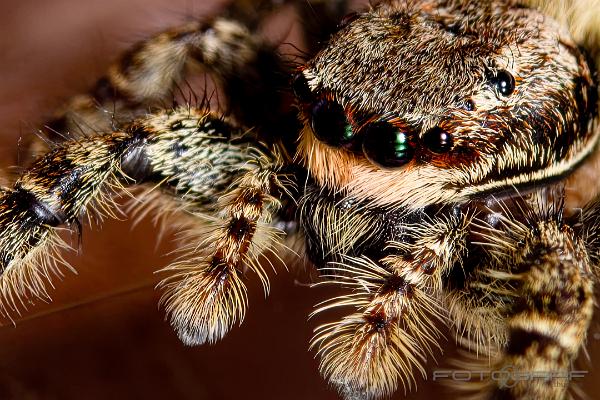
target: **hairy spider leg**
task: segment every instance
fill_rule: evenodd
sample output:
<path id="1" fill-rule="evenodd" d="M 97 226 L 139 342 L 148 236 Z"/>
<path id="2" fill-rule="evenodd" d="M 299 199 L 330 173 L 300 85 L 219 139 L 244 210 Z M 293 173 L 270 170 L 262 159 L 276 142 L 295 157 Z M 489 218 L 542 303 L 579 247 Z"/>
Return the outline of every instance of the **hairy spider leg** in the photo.
<path id="1" fill-rule="evenodd" d="M 465 214 L 459 216 L 431 218 L 423 224 L 408 227 L 409 237 L 405 243 L 389 242 L 388 247 L 389 254 L 377 263 L 366 257 L 352 258 L 347 256 L 342 263 L 332 262 L 324 270 L 327 283 L 341 285 L 353 292 L 319 304 L 315 314 L 334 308 L 351 307 L 355 312 L 335 322 L 319 326 L 315 331 L 312 343 L 321 357 L 321 370 L 324 376 L 347 397 L 376 398 L 392 394 L 400 381 L 406 390 L 416 383 L 412 373 L 415 368 L 425 377 L 424 363 L 426 354 L 431 354 L 441 335 L 435 322 L 446 322 L 441 308 L 441 279 L 461 257 L 465 250 L 466 237 L 472 216 Z"/>
<path id="2" fill-rule="evenodd" d="M 161 32 L 135 44 L 110 66 L 106 74 L 98 80 L 89 93 L 74 96 L 56 112 L 52 120 L 46 124 L 43 133 L 52 143 L 63 140 L 70 135 L 89 135 L 117 130 L 137 117 L 145 115 L 149 110 L 171 108 L 176 94 L 187 91 L 186 77 L 195 71 L 204 71 L 212 77 L 223 92 L 227 108 L 220 111 L 235 118 L 239 125 L 254 127 L 267 135 L 281 135 L 287 131 L 295 130 L 295 110 L 290 107 L 289 79 L 295 63 L 280 53 L 276 47 L 281 43 L 271 43 L 257 31 L 260 21 L 267 15 L 287 4 L 294 4 L 301 19 L 321 20 L 322 24 L 304 26 L 306 37 L 317 36 L 319 43 L 326 40 L 348 8 L 347 0 L 337 0 L 332 2 L 287 0 L 283 2 L 265 0 L 260 2 L 234 1 L 223 11 L 222 16 L 203 21 L 195 21 Z M 45 153 L 49 147 L 47 142 L 39 138 L 33 142 L 31 151 L 34 156 Z M 209 103 L 212 94 L 201 91 L 200 99 L 188 98 L 190 103 L 201 108 Z"/>
<path id="3" fill-rule="evenodd" d="M 24 299 L 30 297 L 48 298 L 45 285 L 61 262 L 50 250 L 58 240 L 61 225 L 79 225 L 82 217 L 94 210 L 109 215 L 114 211 L 111 202 L 113 192 L 120 192 L 123 185 L 157 181 L 188 210 L 202 227 L 204 241 L 194 243 L 184 257 L 172 267 L 177 273 L 165 283 L 167 290 L 166 305 L 181 336 L 187 338 L 187 343 L 216 340 L 236 321 L 241 321 L 245 310 L 245 286 L 241 279 L 244 268 L 257 272 L 266 288 L 269 284 L 265 272 L 255 258 L 281 241 L 281 232 L 269 227 L 270 215 L 277 209 L 278 201 L 270 195 L 274 189 L 283 190 L 282 177 L 278 176 L 278 158 L 266 149 L 259 149 L 257 142 L 244 136 L 245 132 L 228 125 L 222 118 L 207 111 L 185 108 L 180 108 L 139 119 L 122 131 L 65 141 L 27 169 L 11 188 L 2 189 L 0 201 L 0 246 L 2 263 L 0 281 L 1 311 L 5 314 L 17 313 L 25 306 Z M 195 295 L 195 303 L 186 303 L 181 300 L 186 293 Z M 193 319 L 200 308 L 204 313 L 200 321 Z M 197 285 L 201 280 L 206 285 L 201 289 Z"/>
<path id="4" fill-rule="evenodd" d="M 497 375 L 474 385 L 481 398 L 526 399 L 532 398 L 561 399 L 566 397 L 572 380 L 571 375 L 572 366 L 586 340 L 588 330 L 593 314 L 594 255 L 584 232 L 562 214 L 564 206 L 560 193 L 549 200 L 537 199 L 520 207 L 523 214 L 516 217 L 510 213 L 502 214 L 501 227 L 489 228 L 488 244 L 484 246 L 489 252 L 487 276 L 495 281 L 490 287 L 494 296 L 505 298 L 497 309 L 504 320 L 506 342 L 497 353 L 491 356 L 492 371 Z M 543 191 L 539 191 L 535 196 L 543 196 Z M 597 224 L 587 226 L 598 228 Z"/>

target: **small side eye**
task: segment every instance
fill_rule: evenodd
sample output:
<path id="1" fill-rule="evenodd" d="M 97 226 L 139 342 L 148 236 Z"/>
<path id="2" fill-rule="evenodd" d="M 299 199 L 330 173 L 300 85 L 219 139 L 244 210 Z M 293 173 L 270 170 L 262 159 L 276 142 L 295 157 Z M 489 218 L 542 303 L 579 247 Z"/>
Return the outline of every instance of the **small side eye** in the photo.
<path id="1" fill-rule="evenodd" d="M 351 142 L 354 136 L 352 128 L 346 117 L 343 107 L 335 102 L 322 99 L 313 105 L 311 112 L 311 124 L 313 132 L 318 139 L 330 145 L 336 146 L 345 145 Z"/>
<path id="2" fill-rule="evenodd" d="M 513 76 L 508 71 L 504 70 L 499 70 L 496 74 L 492 79 L 492 83 L 500 94 L 506 97 L 511 95 L 515 89 L 515 80 Z"/>
<path id="3" fill-rule="evenodd" d="M 426 147 L 433 152 L 439 154 L 445 153 L 452 149 L 453 141 L 453 137 L 443 129 L 439 127 L 434 127 L 426 132 L 423 138 L 423 142 Z"/>
<path id="4" fill-rule="evenodd" d="M 395 168 L 403 166 L 412 160 L 414 155 L 414 149 L 409 140 L 407 133 L 402 131 L 388 122 L 376 122 L 367 126 L 363 143 L 363 152 L 368 159 L 375 164 L 387 168 Z"/>

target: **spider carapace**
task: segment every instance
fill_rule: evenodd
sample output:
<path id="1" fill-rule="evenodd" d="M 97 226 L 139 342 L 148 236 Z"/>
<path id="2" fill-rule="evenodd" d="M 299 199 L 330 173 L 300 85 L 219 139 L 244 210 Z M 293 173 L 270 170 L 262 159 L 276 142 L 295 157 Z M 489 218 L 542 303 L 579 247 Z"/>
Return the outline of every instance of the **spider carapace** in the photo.
<path id="1" fill-rule="evenodd" d="M 64 225 L 75 229 L 86 214 L 111 215 L 117 205 L 112 199 L 132 187 L 147 188 L 134 193 L 146 207 L 179 220 L 187 233 L 181 256 L 165 270 L 163 305 L 175 330 L 185 344 L 194 345 L 217 341 L 243 319 L 248 305 L 244 274 L 256 273 L 267 290 L 270 264 L 293 237 L 302 241 L 301 250 L 320 272 L 319 284 L 337 285 L 348 292 L 319 304 L 316 314 L 339 310 L 330 323 L 317 327 L 310 345 L 321 359 L 320 372 L 347 399 L 377 399 L 413 385 L 415 372 L 425 375 L 425 359 L 439 350 L 440 326 L 446 323 L 461 345 L 472 351 L 493 370 L 529 372 L 538 379 L 484 379 L 461 387 L 483 398 L 522 399 L 562 399 L 569 395 L 569 385 L 553 381 L 568 373 L 585 342 L 593 311 L 593 287 L 600 259 L 600 202 L 593 200 L 576 212 L 564 207 L 564 182 L 596 148 L 600 131 L 598 126 L 596 66 L 600 52 L 599 1 L 552 1 L 542 4 L 496 0 L 386 0 L 362 12 L 348 13 L 346 1 L 327 2 L 289 1 L 312 29 L 326 38 L 321 49 L 308 45 L 310 56 L 298 67 L 252 30 L 258 17 L 272 10 L 277 2 L 262 1 L 252 13 L 252 2 L 236 2 L 223 17 L 162 32 L 132 47 L 88 93 L 71 99 L 45 129 L 54 142 L 0 197 L 0 303 L 5 314 L 17 313 L 23 297 L 46 297 L 45 283 L 60 264 L 60 231 Z M 192 66 L 200 66 L 214 77 L 227 99 L 227 112 L 211 111 L 207 103 L 164 108 L 175 89 Z M 318 14 L 338 25 L 310 25 L 310 17 Z M 42 142 L 32 145 L 35 151 L 45 148 Z M 552 372 L 552 379 L 538 372 Z"/>

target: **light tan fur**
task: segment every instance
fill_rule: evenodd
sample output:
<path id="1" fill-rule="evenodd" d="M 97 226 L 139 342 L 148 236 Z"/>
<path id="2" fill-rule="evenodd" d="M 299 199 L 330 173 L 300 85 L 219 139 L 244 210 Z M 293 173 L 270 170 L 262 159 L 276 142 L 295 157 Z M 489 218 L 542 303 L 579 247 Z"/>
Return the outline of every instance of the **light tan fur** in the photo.
<path id="1" fill-rule="evenodd" d="M 284 58 L 240 22 L 218 18 L 206 24 L 195 22 L 142 41 L 123 56 L 89 94 L 75 97 L 49 125 L 58 145 L 26 170 L 12 188 L 0 192 L 0 311 L 18 310 L 21 296 L 49 297 L 44 285 L 60 260 L 53 250 L 61 224 L 75 225 L 95 207 L 100 215 L 114 216 L 113 195 L 127 185 L 154 185 L 144 198 L 155 203 L 147 209 L 154 213 L 168 195 L 172 200 L 159 212 L 166 218 L 183 211 L 186 226 L 180 258 L 162 271 L 170 274 L 160 285 L 165 291 L 162 299 L 171 323 L 185 344 L 215 343 L 244 318 L 248 303 L 244 273 L 253 272 L 269 292 L 268 268 L 284 246 L 282 228 L 305 235 L 307 251 L 323 275 L 320 285 L 342 286 L 346 293 L 319 304 L 313 315 L 342 310 L 345 316 L 316 328 L 311 346 L 321 358 L 320 371 L 346 399 L 372 400 L 391 395 L 401 385 L 407 392 L 416 385 L 415 373 L 425 376 L 425 360 L 440 348 L 438 323 L 450 325 L 460 343 L 497 368 L 567 370 L 585 342 L 593 305 L 592 286 L 600 259 L 600 200 L 585 206 L 580 220 L 565 216 L 562 192 L 546 190 L 550 182 L 567 177 L 597 150 L 600 130 L 596 105 L 598 87 L 593 64 L 600 60 L 600 17 L 587 11 L 600 9 L 599 0 L 550 0 L 535 10 L 512 0 L 387 0 L 342 23 L 324 48 L 288 79 Z M 209 112 L 207 95 L 199 105 L 164 109 L 163 103 L 185 79 L 186 69 L 199 64 L 211 73 L 228 95 L 229 116 Z M 511 399 L 564 398 L 568 391 L 537 383 L 507 387 L 485 381 L 481 395 L 504 395 Z M 297 109 L 289 106 L 289 83 L 297 93 Z M 392 162 L 377 152 L 394 149 Z M 265 0 L 260 6 L 271 11 L 277 4 Z M 345 137 L 332 137 L 341 126 Z"/>

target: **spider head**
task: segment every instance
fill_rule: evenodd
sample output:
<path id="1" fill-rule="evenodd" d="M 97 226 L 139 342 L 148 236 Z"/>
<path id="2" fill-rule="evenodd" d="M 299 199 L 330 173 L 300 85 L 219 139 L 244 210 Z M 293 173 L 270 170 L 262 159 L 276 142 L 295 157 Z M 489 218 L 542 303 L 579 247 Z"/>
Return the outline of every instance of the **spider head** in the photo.
<path id="1" fill-rule="evenodd" d="M 294 85 L 299 99 L 304 126 L 298 154 L 318 183 L 380 206 L 422 207 L 429 204 L 464 200 L 514 187 L 526 187 L 562 177 L 571 171 L 594 149 L 598 135 L 596 116 L 597 90 L 590 64 L 565 27 L 537 11 L 508 1 L 479 1 L 404 0 L 384 3 L 373 10 L 354 18 L 331 38 L 330 42 L 297 76 Z"/>

